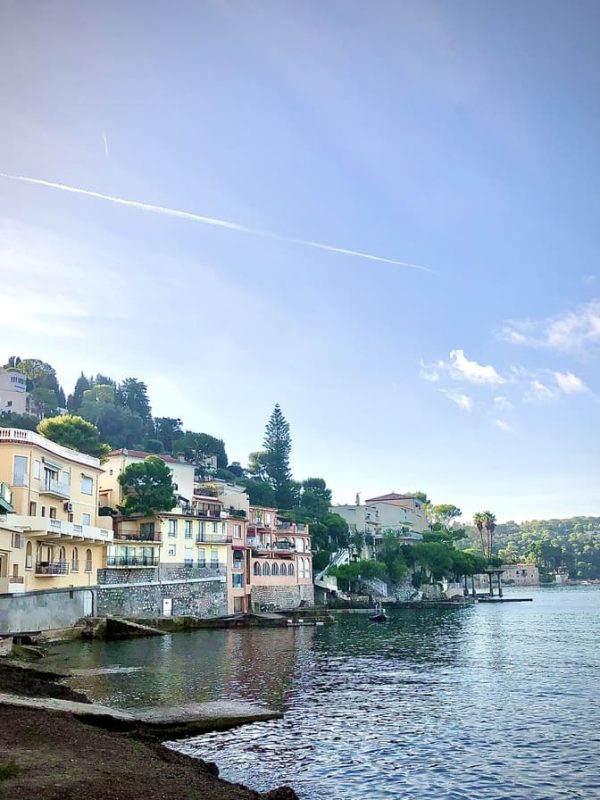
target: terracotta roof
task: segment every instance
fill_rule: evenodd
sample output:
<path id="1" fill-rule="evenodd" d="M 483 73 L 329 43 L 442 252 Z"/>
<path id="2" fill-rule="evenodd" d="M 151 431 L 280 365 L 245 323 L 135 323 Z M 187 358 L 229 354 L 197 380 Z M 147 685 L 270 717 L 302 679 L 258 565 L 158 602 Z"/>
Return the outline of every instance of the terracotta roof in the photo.
<path id="1" fill-rule="evenodd" d="M 141 451 L 123 448 L 111 451 L 110 456 L 121 456 L 144 459 L 152 455 L 157 456 L 163 461 L 171 463 L 182 463 L 172 456 L 167 454 L 162 454 L 150 453 Z"/>
<path id="2" fill-rule="evenodd" d="M 368 503 L 377 502 L 382 502 L 394 500 L 407 499 L 418 500 L 410 495 L 404 494 L 400 494 L 392 492 L 388 494 L 368 499 L 364 502 Z"/>

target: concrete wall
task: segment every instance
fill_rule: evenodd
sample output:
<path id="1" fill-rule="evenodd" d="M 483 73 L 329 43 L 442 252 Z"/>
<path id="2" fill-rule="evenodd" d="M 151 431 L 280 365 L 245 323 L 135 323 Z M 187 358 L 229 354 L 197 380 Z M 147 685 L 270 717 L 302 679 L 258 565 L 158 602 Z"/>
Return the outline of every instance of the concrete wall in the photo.
<path id="1" fill-rule="evenodd" d="M 117 615 L 139 617 L 154 617 L 163 615 L 163 600 L 168 599 L 172 601 L 172 616 L 189 615 L 205 617 L 227 616 L 228 610 L 226 578 L 222 577 L 200 578 L 158 583 L 152 582 L 133 584 L 118 584 L 99 586 L 96 590 L 96 600 L 95 611 L 97 615 Z"/>
<path id="2" fill-rule="evenodd" d="M 274 605 L 278 606 L 282 609 L 290 609 L 299 607 L 302 602 L 306 605 L 314 606 L 314 588 L 313 584 L 305 584 L 307 585 L 285 586 L 252 586 L 251 593 L 251 599 L 253 610 L 256 605 Z"/>
<path id="3" fill-rule="evenodd" d="M 71 627 L 88 612 L 92 611 L 92 589 L 74 589 L 72 590 L 51 590 L 43 592 L 27 593 L 9 596 L 0 596 L 0 634 L 5 633 L 32 632 L 37 631 Z"/>

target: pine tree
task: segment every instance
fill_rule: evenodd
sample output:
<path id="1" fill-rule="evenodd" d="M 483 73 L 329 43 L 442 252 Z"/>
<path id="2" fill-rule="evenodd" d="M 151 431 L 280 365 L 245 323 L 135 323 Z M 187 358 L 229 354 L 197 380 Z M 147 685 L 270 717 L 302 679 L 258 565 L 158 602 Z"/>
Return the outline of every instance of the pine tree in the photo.
<path id="1" fill-rule="evenodd" d="M 67 407 L 70 412 L 76 412 L 80 409 L 83 399 L 84 391 L 91 389 L 91 382 L 82 372 L 76 383 L 72 394 L 67 398 Z"/>
<path id="2" fill-rule="evenodd" d="M 290 432 L 289 424 L 283 415 L 280 407 L 277 403 L 266 426 L 263 445 L 265 453 L 264 460 L 265 470 L 268 478 L 275 491 L 275 495 L 278 508 L 283 509 L 290 509 L 293 504 L 293 483 L 289 460 L 292 442 Z"/>

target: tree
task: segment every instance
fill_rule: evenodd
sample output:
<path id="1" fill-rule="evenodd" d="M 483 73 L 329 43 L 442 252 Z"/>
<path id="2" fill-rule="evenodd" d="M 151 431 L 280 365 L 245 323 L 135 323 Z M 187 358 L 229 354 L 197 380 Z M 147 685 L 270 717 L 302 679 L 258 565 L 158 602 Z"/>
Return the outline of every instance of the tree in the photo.
<path id="1" fill-rule="evenodd" d="M 487 555 L 488 559 L 492 557 L 494 533 L 496 526 L 496 517 L 491 511 L 484 511 L 482 514 L 483 524 L 487 533 Z"/>
<path id="2" fill-rule="evenodd" d="M 39 423 L 37 430 L 39 434 L 52 441 L 63 446 L 82 452 L 100 459 L 108 455 L 110 448 L 101 442 L 98 429 L 91 423 L 80 417 L 67 414 L 62 416 L 48 418 Z"/>
<path id="3" fill-rule="evenodd" d="M 77 380 L 72 394 L 67 398 L 67 409 L 71 412 L 78 412 L 83 401 L 84 392 L 90 389 L 92 385 L 90 380 L 82 372 L 80 376 Z"/>
<path id="4" fill-rule="evenodd" d="M 186 431 L 175 443 L 175 449 L 177 453 L 183 453 L 185 460 L 197 466 L 203 466 L 208 456 L 216 456 L 218 468 L 226 468 L 228 461 L 224 441 L 208 434 L 190 431 Z"/>
<path id="5" fill-rule="evenodd" d="M 28 430 L 35 431 L 39 422 L 38 418 L 36 416 L 29 414 L 23 414 L 7 411 L 0 414 L 0 427 L 5 428 L 18 428 Z"/>
<path id="6" fill-rule="evenodd" d="M 239 462 L 235 461 L 228 465 L 227 468 L 228 471 L 238 478 L 243 477 L 244 475 L 244 470 Z"/>
<path id="7" fill-rule="evenodd" d="M 118 478 L 124 497 L 124 502 L 119 508 L 125 516 L 140 514 L 144 516 L 153 516 L 162 511 L 170 511 L 176 504 L 175 489 L 170 469 L 160 457 L 152 455 L 140 462 L 131 464 L 125 468 Z"/>
<path id="8" fill-rule="evenodd" d="M 18 357 L 10 357 L 14 360 L 15 368 L 25 375 L 27 379 L 27 390 L 32 391 L 37 388 L 43 388 L 55 391 L 58 396 L 59 386 L 55 369 L 49 364 L 39 359 L 21 359 Z"/>
<path id="9" fill-rule="evenodd" d="M 301 489 L 300 508 L 313 519 L 322 519 L 328 514 L 332 499 L 332 492 L 327 486 L 325 480 L 321 478 L 308 478 L 301 482 Z"/>
<path id="10" fill-rule="evenodd" d="M 462 514 L 461 510 L 456 506 L 452 504 L 439 504 L 434 506 L 432 510 L 435 520 L 441 524 L 443 528 L 448 529 L 453 520 L 463 515 Z"/>
<path id="11" fill-rule="evenodd" d="M 281 410 L 280 405 L 276 404 L 266 427 L 263 445 L 266 454 L 265 459 L 265 468 L 268 478 L 274 489 L 278 509 L 290 509 L 293 505 L 293 498 L 292 475 L 289 462 L 291 447 L 290 427 Z"/>
<path id="12" fill-rule="evenodd" d="M 146 423 L 150 422 L 151 418 L 151 409 L 147 391 L 147 387 L 145 383 L 135 378 L 127 378 L 118 386 L 117 393 L 117 397 L 119 404 L 129 409 L 132 413 L 136 414 Z"/>
<path id="13" fill-rule="evenodd" d="M 58 399 L 56 390 L 41 387 L 37 387 L 31 391 L 30 396 L 32 405 L 35 409 L 40 419 L 50 416 L 56 412 L 58 408 Z"/>
<path id="14" fill-rule="evenodd" d="M 486 551 L 485 540 L 483 532 L 485 521 L 485 517 L 483 512 L 476 512 L 473 516 L 473 523 L 477 529 L 479 533 L 481 544 L 481 549 L 484 554 Z"/>
<path id="15" fill-rule="evenodd" d="M 165 452 L 170 453 L 174 452 L 176 440 L 183 436 L 182 423 L 181 419 L 168 417 L 158 417 L 154 419 L 154 438 L 161 441 Z"/>
<path id="16" fill-rule="evenodd" d="M 249 501 L 251 505 L 264 506 L 270 508 L 276 507 L 276 501 L 275 492 L 271 484 L 266 481 L 249 478 L 239 480 L 245 487 L 249 497 Z"/>
<path id="17" fill-rule="evenodd" d="M 98 427 L 102 439 L 110 444 L 111 448 L 131 448 L 142 444 L 144 437 L 144 423 L 140 416 L 129 409 L 116 404 L 117 397 L 115 387 L 109 384 L 96 384 L 91 389 L 83 391 L 83 398 L 80 408 L 80 415 Z"/>
<path id="18" fill-rule="evenodd" d="M 404 555 L 402 546 L 398 538 L 394 532 L 386 532 L 383 537 L 382 542 L 377 554 L 377 560 L 385 564 L 389 580 L 393 583 L 398 583 L 407 571 L 407 564 Z"/>
<path id="19" fill-rule="evenodd" d="M 268 480 L 267 467 L 267 455 L 266 451 L 254 451 L 249 454 L 247 471 L 249 475 L 256 479 L 263 480 Z"/>

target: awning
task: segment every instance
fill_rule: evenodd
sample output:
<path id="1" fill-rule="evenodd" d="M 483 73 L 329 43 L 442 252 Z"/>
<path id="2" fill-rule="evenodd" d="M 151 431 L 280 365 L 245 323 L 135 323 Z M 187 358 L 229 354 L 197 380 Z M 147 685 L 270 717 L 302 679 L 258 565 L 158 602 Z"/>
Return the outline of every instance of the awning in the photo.
<path id="1" fill-rule="evenodd" d="M 9 513 L 14 513 L 15 511 L 13 507 L 8 501 L 4 499 L 0 496 L 0 509 Z"/>

